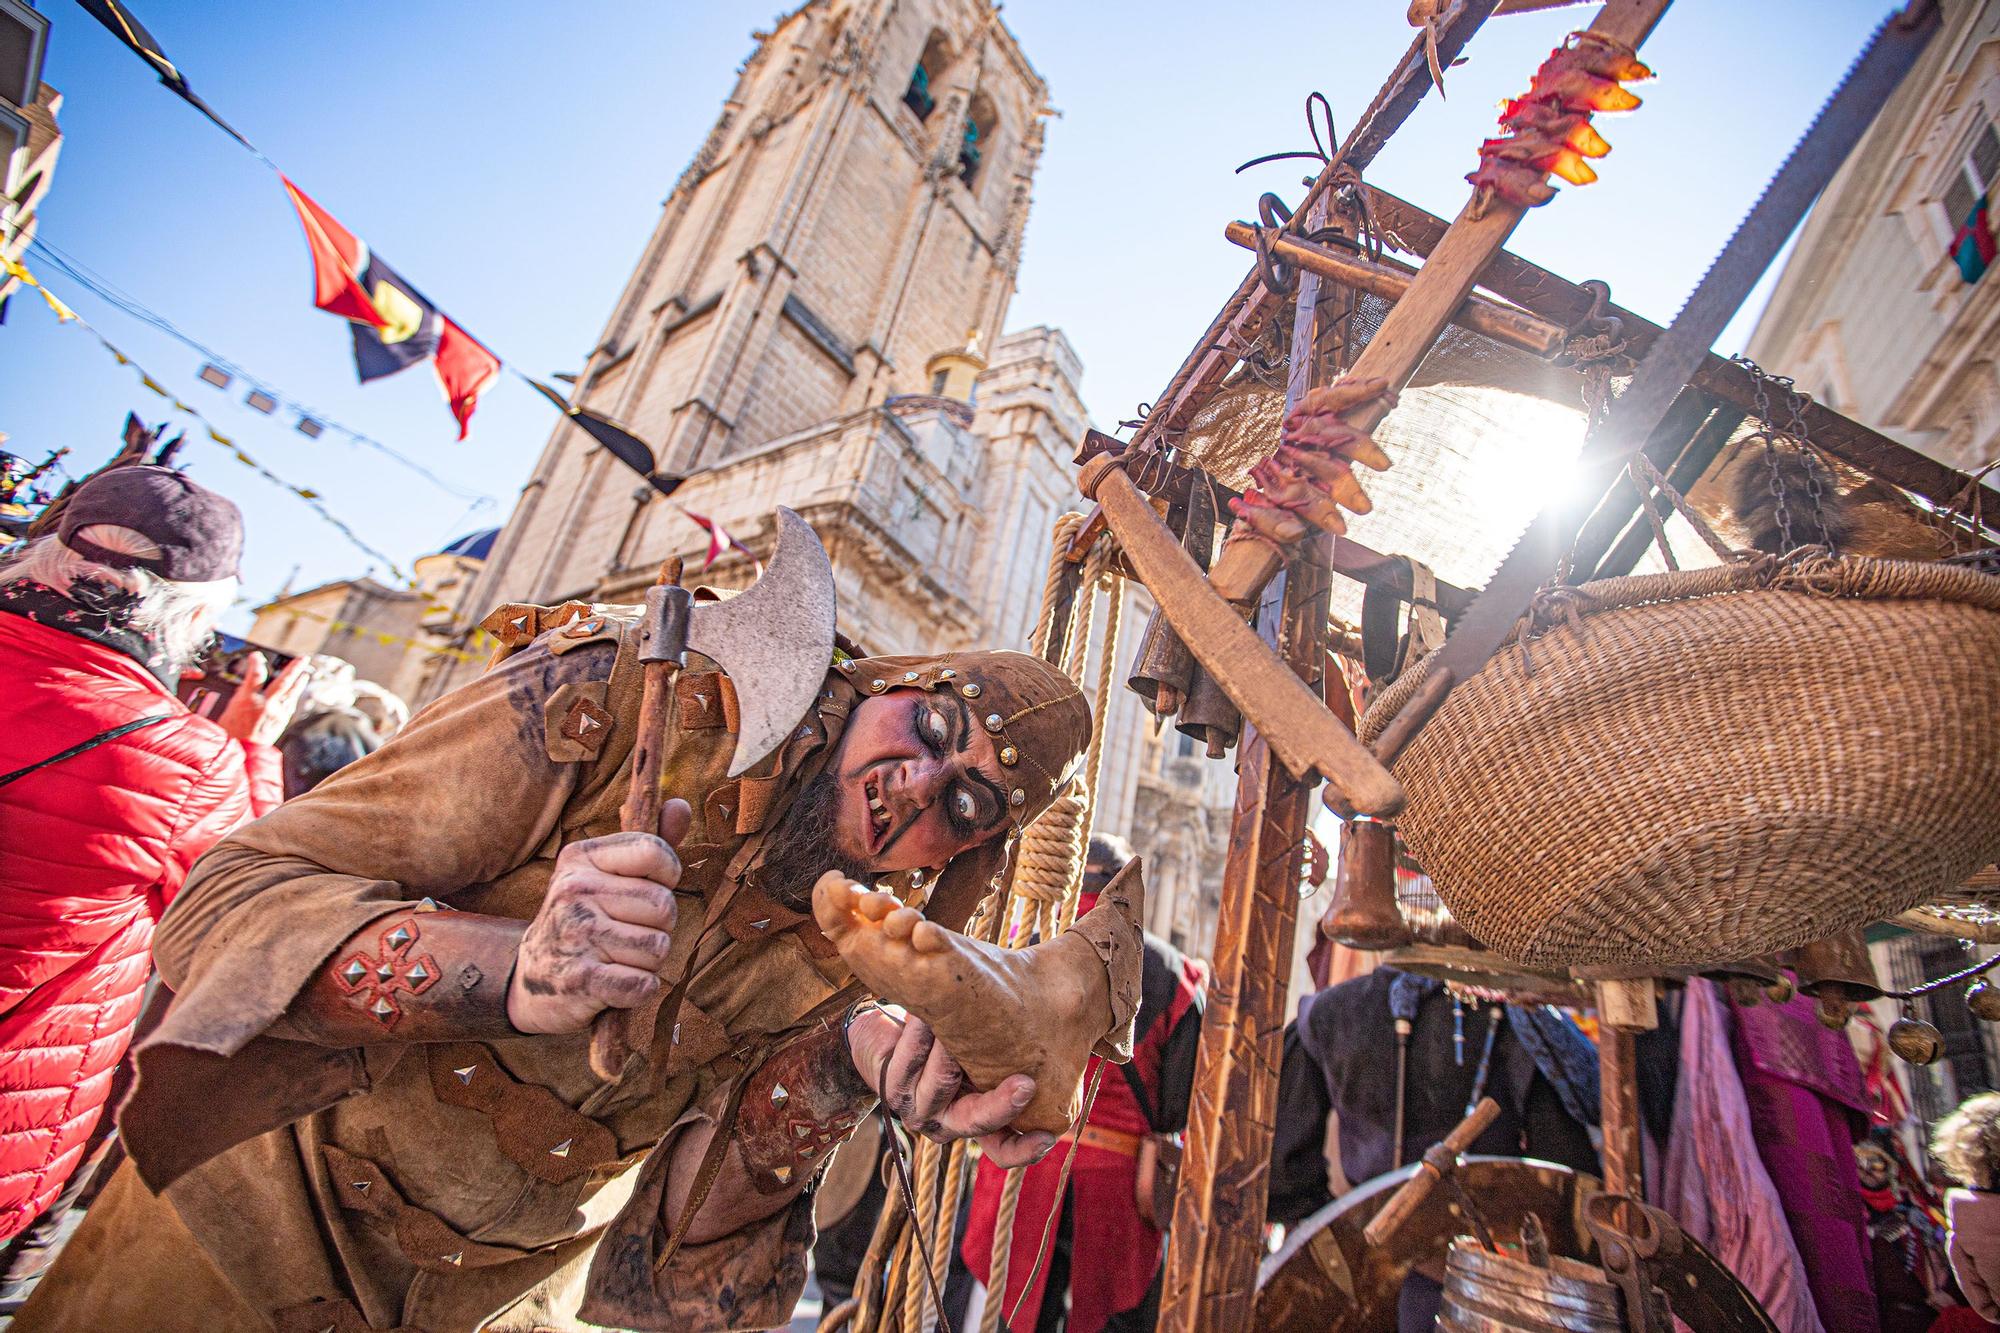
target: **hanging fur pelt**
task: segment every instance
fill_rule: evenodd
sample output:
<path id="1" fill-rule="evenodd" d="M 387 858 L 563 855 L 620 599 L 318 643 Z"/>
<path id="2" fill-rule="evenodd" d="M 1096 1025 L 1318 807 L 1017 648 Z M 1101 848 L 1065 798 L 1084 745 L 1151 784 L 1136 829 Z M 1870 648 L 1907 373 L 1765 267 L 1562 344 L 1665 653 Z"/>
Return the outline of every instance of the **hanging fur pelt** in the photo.
<path id="1" fill-rule="evenodd" d="M 1721 521 L 1737 547 L 1782 555 L 1788 550 L 1776 492 L 1783 494 L 1790 521 L 1790 547 L 1831 544 L 1839 554 L 1933 561 L 1951 553 L 1950 540 L 1918 509 L 1892 487 L 1857 470 L 1830 461 L 1817 452 L 1783 442 L 1769 446 L 1752 439 L 1741 444 L 1718 478 L 1728 511 Z M 1813 493 L 1815 480 L 1821 492 L 1816 514 Z"/>

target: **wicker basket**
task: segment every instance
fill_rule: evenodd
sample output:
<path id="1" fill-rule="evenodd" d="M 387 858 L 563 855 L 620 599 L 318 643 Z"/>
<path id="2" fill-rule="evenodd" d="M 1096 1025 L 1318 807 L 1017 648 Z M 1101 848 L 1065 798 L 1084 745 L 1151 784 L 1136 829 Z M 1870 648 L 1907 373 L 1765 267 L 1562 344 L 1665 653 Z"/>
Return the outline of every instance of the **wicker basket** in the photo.
<path id="1" fill-rule="evenodd" d="M 1536 966 L 1635 962 L 1703 967 L 1803 943 L 1891 916 L 1947 893 L 2000 852 L 2000 578 L 1949 565 L 1809 555 L 1786 563 L 1765 557 L 1719 568 L 1607 580 L 1546 595 L 1513 642 L 1451 696 L 1396 764 L 1410 799 L 1400 830 L 1460 922 L 1497 951 Z M 1389 687 L 1362 720 L 1361 738 L 1372 741 L 1424 681 L 1428 659 Z"/>

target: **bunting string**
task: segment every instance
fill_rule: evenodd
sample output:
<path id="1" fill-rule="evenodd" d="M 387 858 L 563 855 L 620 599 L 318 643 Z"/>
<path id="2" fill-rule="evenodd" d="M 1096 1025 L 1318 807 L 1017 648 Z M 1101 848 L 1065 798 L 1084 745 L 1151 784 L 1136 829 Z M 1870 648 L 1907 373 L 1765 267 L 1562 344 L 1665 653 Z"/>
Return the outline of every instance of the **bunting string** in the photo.
<path id="1" fill-rule="evenodd" d="M 234 438 L 223 433 L 198 409 L 183 401 L 50 290 L 21 262 L 0 255 L 0 269 L 39 293 L 61 324 L 73 324 L 86 331 L 120 364 L 137 372 L 141 386 L 171 404 L 173 408 L 200 423 L 207 438 L 271 483 L 287 491 L 312 508 L 320 518 L 342 534 L 354 546 L 386 567 L 399 585 L 412 591 L 419 591 L 411 577 L 391 557 L 362 538 L 354 528 L 329 509 L 318 491 L 288 482 L 249 454 Z"/>
<path id="2" fill-rule="evenodd" d="M 475 652 L 379 630 L 306 610 L 288 608 L 282 613 L 288 620 L 307 619 L 328 625 L 336 633 L 346 633 L 358 638 L 374 641 L 384 646 L 401 646 L 415 649 L 432 656 L 449 657 L 464 662 L 484 662 L 499 641 L 483 630 L 475 628 L 468 642 L 487 651 Z"/>
<path id="3" fill-rule="evenodd" d="M 218 368 L 264 394 L 295 413 L 388 458 L 456 498 L 470 503 L 476 511 L 497 507 L 496 497 L 456 486 L 413 459 L 365 433 L 358 431 L 303 403 L 192 336 L 44 238 L 36 237 L 31 241 L 30 250 L 62 272 L 67 278 L 116 308 L 190 349 Z"/>

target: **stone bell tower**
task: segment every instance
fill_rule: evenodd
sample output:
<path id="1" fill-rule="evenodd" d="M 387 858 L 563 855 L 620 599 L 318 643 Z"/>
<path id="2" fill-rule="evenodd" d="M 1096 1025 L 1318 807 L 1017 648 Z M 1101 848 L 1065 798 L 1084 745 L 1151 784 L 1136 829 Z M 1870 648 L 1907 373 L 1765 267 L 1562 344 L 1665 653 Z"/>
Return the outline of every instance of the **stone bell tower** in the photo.
<path id="1" fill-rule="evenodd" d="M 979 618 L 953 573 L 981 520 L 984 451 L 969 433 L 981 348 L 996 349 L 1013 288 L 1047 105 L 1047 89 L 988 0 L 809 0 L 759 35 L 713 128 L 667 198 L 657 225 L 580 376 L 575 400 L 621 421 L 654 447 L 662 469 L 691 476 L 673 501 L 718 519 L 755 550 L 775 502 L 801 509 L 827 543 L 842 577 L 843 620 L 856 614 L 892 639 L 922 623 L 947 639 L 969 637 Z M 631 472 L 565 423 L 558 425 L 460 616 L 470 620 L 504 600 L 629 599 L 666 555 L 705 550 L 705 536 Z M 867 598 L 900 587 L 923 604 L 869 611 Z M 1083 418 L 1071 383 L 1075 420 L 1051 425 L 1072 434 Z"/>

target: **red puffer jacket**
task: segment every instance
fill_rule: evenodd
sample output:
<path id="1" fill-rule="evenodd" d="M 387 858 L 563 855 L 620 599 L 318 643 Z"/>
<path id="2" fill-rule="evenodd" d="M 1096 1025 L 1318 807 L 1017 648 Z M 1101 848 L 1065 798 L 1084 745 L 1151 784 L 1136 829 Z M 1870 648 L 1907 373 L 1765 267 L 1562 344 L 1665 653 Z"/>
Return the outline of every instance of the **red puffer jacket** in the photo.
<path id="1" fill-rule="evenodd" d="M 12 772 L 121 724 L 168 711 L 173 716 L 0 787 L 0 1241 L 17 1234 L 51 1202 L 73 1170 L 102 1110 L 114 1069 L 130 1041 L 150 967 L 148 950 L 155 922 L 197 858 L 238 824 L 276 807 L 282 795 L 279 755 L 272 747 L 235 741 L 214 722 L 191 714 L 137 661 L 107 646 L 0 611 L 0 773 Z"/>

